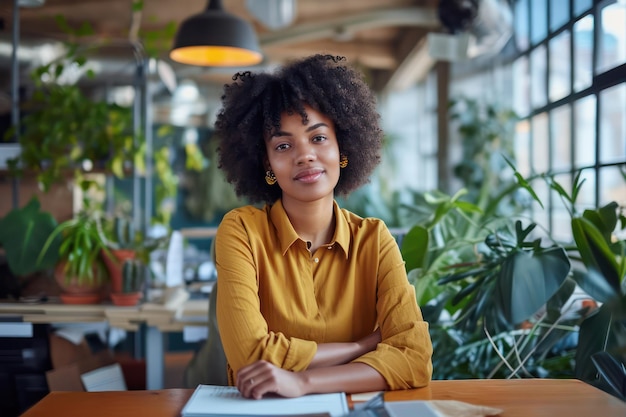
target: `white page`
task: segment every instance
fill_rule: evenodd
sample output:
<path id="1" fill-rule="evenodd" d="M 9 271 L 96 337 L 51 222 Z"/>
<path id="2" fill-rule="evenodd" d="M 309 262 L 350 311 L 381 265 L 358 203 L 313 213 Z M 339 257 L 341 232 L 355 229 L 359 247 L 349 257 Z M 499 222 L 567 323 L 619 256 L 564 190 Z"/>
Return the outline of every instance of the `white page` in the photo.
<path id="1" fill-rule="evenodd" d="M 263 398 L 259 400 L 243 398 L 236 387 L 229 387 L 206 385 L 199 385 L 190 399 L 182 410 L 182 417 L 236 416 L 272 416 L 306 414 L 327 413 L 334 417 L 343 417 L 349 412 L 345 393 L 320 394 L 308 395 L 296 398 L 285 398 L 279 397 Z"/>
<path id="2" fill-rule="evenodd" d="M 106 391 L 123 391 L 127 390 L 123 374 L 120 365 L 116 363 L 111 365 L 99 368 L 85 373 L 81 375 L 81 379 L 87 392 Z"/>

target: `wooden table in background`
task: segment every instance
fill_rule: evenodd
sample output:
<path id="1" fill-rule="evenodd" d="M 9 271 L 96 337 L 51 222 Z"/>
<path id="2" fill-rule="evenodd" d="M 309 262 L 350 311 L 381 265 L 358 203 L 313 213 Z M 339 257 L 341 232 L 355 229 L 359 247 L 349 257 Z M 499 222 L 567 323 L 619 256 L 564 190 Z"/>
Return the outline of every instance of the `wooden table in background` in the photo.
<path id="1" fill-rule="evenodd" d="M 205 326 L 208 321 L 208 299 L 198 300 L 189 300 L 189 294 L 182 288 L 170 289 L 165 302 L 159 303 L 142 303 L 136 306 L 128 307 L 121 307 L 105 303 L 93 305 L 76 305 L 57 303 L 34 303 L 4 302 L 0 301 L 0 315 L 12 315 L 21 317 L 22 321 L 35 324 L 40 323 L 49 323 L 59 325 L 70 323 L 91 323 L 106 322 L 109 326 L 135 332 L 142 330 L 142 325 L 146 325 L 142 335 L 145 347 L 146 365 L 146 381 L 147 389 L 156 390 L 163 388 L 164 384 L 164 361 L 165 349 L 163 337 L 166 332 L 179 332 L 184 330 L 185 326 Z"/>
<path id="2" fill-rule="evenodd" d="M 501 417 L 626 417 L 626 404 L 604 392 L 577 380 L 521 379 L 523 380 L 471 380 L 433 381 L 429 387 L 413 390 L 388 392 L 385 396 L 386 401 L 413 400 L 456 400 L 474 404 L 494 407 L 502 409 Z M 177 417 L 193 391 L 188 389 L 170 389 L 166 390 L 107 392 L 52 392 L 22 415 L 22 417 L 48 417 L 53 416 L 76 417 L 135 417 L 139 416 L 162 417 Z"/>

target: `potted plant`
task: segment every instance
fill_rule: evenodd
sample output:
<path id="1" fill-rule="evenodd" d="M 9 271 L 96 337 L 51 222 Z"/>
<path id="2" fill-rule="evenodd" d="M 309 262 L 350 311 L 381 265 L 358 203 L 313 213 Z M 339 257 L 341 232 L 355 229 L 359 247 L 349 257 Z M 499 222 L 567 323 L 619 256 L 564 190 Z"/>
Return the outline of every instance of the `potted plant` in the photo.
<path id="1" fill-rule="evenodd" d="M 144 281 L 145 272 L 144 271 L 144 263 L 138 259 L 126 259 L 123 263 L 121 271 L 119 291 L 112 291 L 110 295 L 113 304 L 120 306 L 132 306 L 138 303 L 142 296 L 142 289 Z"/>
<path id="2" fill-rule="evenodd" d="M 168 241 L 168 235 L 157 239 L 147 238 L 135 229 L 132 219 L 119 215 L 108 221 L 101 220 L 99 229 L 102 241 L 108 250 L 102 252 L 102 257 L 107 267 L 111 281 L 111 297 L 114 303 L 119 303 L 121 298 L 132 298 L 129 294 L 135 292 L 139 295 L 147 274 L 146 268 L 150 260 L 150 253 Z M 126 305 L 135 303 L 139 299 L 135 296 L 135 301 L 121 301 Z M 127 294 L 122 297 L 121 294 Z"/>
<path id="3" fill-rule="evenodd" d="M 138 236 L 135 232 L 134 226 L 131 220 L 117 215 L 112 222 L 112 229 L 101 228 L 102 239 L 109 250 L 108 252 L 103 253 L 103 259 L 107 267 L 111 281 L 111 289 L 113 293 L 121 293 L 123 288 L 123 270 L 126 263 L 133 263 L 137 256 L 137 247 L 140 246 Z"/>
<path id="4" fill-rule="evenodd" d="M 43 259 L 53 249 L 52 244 L 59 237 L 61 242 L 58 248 L 58 261 L 54 270 L 55 279 L 62 289 L 61 299 L 64 303 L 87 304 L 100 302 L 105 295 L 104 285 L 108 282 L 108 273 L 101 253 L 109 251 L 102 237 L 99 223 L 102 216 L 101 211 L 91 207 L 88 201 L 84 201 L 84 209 L 71 219 L 58 224 L 47 240 L 39 256 L 39 260 Z"/>

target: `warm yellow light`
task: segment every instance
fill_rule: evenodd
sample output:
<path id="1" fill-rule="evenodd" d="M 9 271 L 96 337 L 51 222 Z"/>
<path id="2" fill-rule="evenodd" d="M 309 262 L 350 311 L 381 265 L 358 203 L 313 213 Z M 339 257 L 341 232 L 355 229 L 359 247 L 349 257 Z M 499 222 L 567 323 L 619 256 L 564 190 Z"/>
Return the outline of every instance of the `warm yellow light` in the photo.
<path id="1" fill-rule="evenodd" d="M 203 66 L 248 66 L 255 65 L 261 62 L 263 58 L 262 54 L 257 52 L 242 48 L 221 46 L 188 46 L 175 49 L 170 52 L 170 58 L 175 61 L 185 64 Z"/>

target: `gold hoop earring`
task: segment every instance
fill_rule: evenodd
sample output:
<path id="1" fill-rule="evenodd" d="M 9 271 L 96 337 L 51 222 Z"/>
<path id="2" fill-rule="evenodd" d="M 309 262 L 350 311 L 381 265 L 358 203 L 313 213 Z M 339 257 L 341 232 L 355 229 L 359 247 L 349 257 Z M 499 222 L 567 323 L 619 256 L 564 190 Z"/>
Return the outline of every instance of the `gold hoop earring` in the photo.
<path id="1" fill-rule="evenodd" d="M 342 154 L 341 154 L 340 158 L 340 162 L 339 164 L 340 168 L 346 168 L 348 164 L 348 159 L 346 155 Z"/>
<path id="2" fill-rule="evenodd" d="M 276 177 L 273 171 L 272 170 L 268 170 L 266 171 L 265 180 L 268 185 L 274 185 L 277 181 Z"/>

